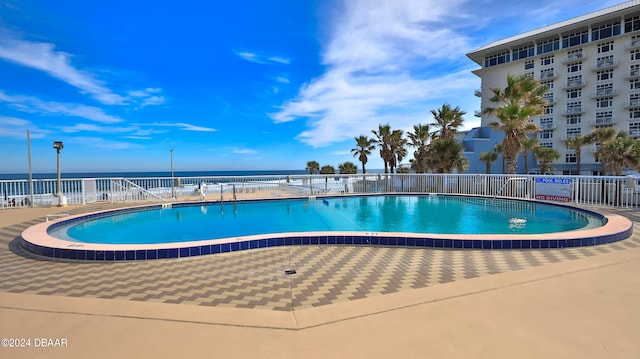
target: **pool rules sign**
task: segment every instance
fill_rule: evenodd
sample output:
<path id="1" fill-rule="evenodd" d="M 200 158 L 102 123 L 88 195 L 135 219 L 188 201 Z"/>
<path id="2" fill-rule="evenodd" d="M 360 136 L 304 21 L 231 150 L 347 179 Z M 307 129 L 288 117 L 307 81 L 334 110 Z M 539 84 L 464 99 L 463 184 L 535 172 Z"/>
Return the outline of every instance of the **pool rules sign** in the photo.
<path id="1" fill-rule="evenodd" d="M 536 178 L 536 183 L 535 198 L 541 200 L 565 202 L 571 202 L 571 193 L 570 186 L 571 180 L 567 178 Z"/>

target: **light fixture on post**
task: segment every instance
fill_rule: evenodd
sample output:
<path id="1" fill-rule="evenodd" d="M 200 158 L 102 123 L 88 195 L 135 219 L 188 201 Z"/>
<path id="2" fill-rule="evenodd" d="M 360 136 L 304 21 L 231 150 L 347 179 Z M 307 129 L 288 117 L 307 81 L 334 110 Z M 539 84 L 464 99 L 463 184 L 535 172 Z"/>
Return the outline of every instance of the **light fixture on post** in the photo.
<path id="1" fill-rule="evenodd" d="M 53 144 L 53 148 L 55 148 L 57 153 L 57 194 L 56 192 L 57 203 L 53 203 L 60 207 L 62 206 L 66 206 L 67 202 L 66 198 L 63 194 L 61 184 L 61 178 L 60 155 L 60 151 L 64 148 L 63 141 L 55 141 Z"/>

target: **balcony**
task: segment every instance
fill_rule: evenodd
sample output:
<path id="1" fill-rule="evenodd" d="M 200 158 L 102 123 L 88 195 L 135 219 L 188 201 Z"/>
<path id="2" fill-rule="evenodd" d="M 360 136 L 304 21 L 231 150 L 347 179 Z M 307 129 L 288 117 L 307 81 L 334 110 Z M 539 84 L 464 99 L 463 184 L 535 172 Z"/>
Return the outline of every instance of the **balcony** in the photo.
<path id="1" fill-rule="evenodd" d="M 613 116 L 605 116 L 607 117 L 603 117 L 597 118 L 592 121 L 592 125 L 597 126 L 606 126 L 615 124 L 617 121 L 615 117 Z"/>
<path id="2" fill-rule="evenodd" d="M 617 90 L 616 90 L 612 88 L 608 88 L 606 89 L 600 89 L 595 92 L 591 94 L 591 98 L 595 99 L 607 97 L 612 97 L 617 95 L 618 94 Z"/>
<path id="3" fill-rule="evenodd" d="M 603 59 L 605 60 L 601 60 L 597 61 L 596 65 L 591 69 L 594 71 L 598 71 L 617 67 L 618 66 L 618 62 L 612 59 Z"/>
<path id="4" fill-rule="evenodd" d="M 558 76 L 557 75 L 554 71 L 547 71 L 545 72 L 541 72 L 540 75 L 540 79 L 541 81 L 554 79 Z"/>
<path id="5" fill-rule="evenodd" d="M 555 123 L 540 123 L 539 126 L 541 130 L 552 130 L 556 129 L 556 127 Z"/>
<path id="6" fill-rule="evenodd" d="M 574 139 L 576 136 L 580 135 L 579 133 L 577 134 L 573 134 L 565 135 L 561 136 L 561 140 L 563 141 L 570 140 Z"/>
<path id="7" fill-rule="evenodd" d="M 624 107 L 625 109 L 636 108 L 640 107 L 640 99 L 631 99 Z"/>
<path id="8" fill-rule="evenodd" d="M 552 105 L 556 103 L 556 102 L 553 95 L 543 95 L 542 98 L 546 101 L 548 105 Z"/>
<path id="9" fill-rule="evenodd" d="M 629 132 L 629 136 L 633 138 L 637 138 L 640 137 L 640 130 L 630 130 Z"/>
<path id="10" fill-rule="evenodd" d="M 573 62 L 580 61 L 584 60 L 586 57 L 586 55 L 582 53 L 577 53 L 569 55 L 562 60 L 562 63 L 565 64 Z"/>
<path id="11" fill-rule="evenodd" d="M 585 110 L 584 108 L 580 106 L 581 107 L 572 107 L 568 108 L 564 111 L 562 111 L 562 115 L 568 115 L 581 114 L 585 112 Z"/>
<path id="12" fill-rule="evenodd" d="M 566 84 L 566 85 L 561 88 L 564 90 L 576 88 L 580 88 L 585 86 L 587 82 L 582 79 L 576 79 L 574 80 L 569 80 Z"/>
<path id="13" fill-rule="evenodd" d="M 630 80 L 640 78 L 640 69 L 634 69 L 629 72 L 629 74 L 625 75 L 625 79 L 628 80 Z"/>
<path id="14" fill-rule="evenodd" d="M 638 38 L 630 40 L 629 45 L 624 48 L 627 50 L 637 49 L 640 48 L 640 38 Z"/>

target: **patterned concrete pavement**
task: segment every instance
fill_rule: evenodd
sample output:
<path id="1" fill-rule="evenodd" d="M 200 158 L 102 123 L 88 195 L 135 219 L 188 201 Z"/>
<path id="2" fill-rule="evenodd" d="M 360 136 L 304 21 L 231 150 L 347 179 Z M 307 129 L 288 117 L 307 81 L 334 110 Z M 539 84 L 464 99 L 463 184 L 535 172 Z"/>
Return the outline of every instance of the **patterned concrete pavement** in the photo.
<path id="1" fill-rule="evenodd" d="M 269 309 L 279 311 L 290 311 L 408 290 L 433 286 L 444 283 L 573 260 L 640 246 L 640 234 L 613 244 L 592 247 L 534 250 L 446 250 L 415 248 L 395 248 L 352 246 L 305 246 L 272 248 L 181 259 L 104 263 L 68 262 L 37 258 L 19 248 L 18 239 L 22 230 L 41 221 L 40 218 L 0 228 L 0 290 L 5 292 L 74 297 L 86 297 L 190 305 Z M 112 207 L 111 205 L 94 205 L 70 208 L 68 213 L 74 214 Z M 286 269 L 295 269 L 297 274 L 285 275 Z"/>

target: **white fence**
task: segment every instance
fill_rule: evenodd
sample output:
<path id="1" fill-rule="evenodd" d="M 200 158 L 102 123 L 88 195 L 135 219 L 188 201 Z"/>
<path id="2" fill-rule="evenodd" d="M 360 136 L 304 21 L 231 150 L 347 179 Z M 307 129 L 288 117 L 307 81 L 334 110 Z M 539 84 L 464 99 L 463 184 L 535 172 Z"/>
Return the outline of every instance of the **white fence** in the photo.
<path id="1" fill-rule="evenodd" d="M 214 177 L 117 178 L 65 179 L 61 181 L 62 192 L 69 205 L 97 202 L 156 202 L 190 200 L 232 200 L 240 198 L 264 198 L 364 193 L 428 193 L 461 194 L 531 199 L 535 198 L 559 200 L 576 204 L 638 208 L 640 204 L 640 179 L 632 177 L 596 176 L 573 176 L 452 174 L 359 174 L 355 175 L 317 175 Z M 51 206 L 56 204 L 57 182 L 54 178 L 41 180 L 0 180 L 0 209 L 36 206 Z"/>

